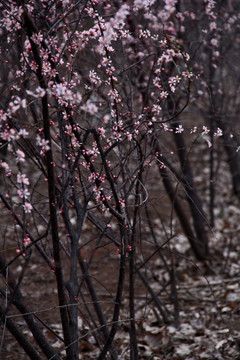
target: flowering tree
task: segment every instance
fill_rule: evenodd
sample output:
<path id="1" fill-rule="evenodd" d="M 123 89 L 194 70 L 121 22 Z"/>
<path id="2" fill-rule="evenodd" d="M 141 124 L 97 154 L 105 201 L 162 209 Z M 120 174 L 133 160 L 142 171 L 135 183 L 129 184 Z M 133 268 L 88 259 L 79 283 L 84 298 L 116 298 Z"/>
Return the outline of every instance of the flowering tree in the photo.
<path id="1" fill-rule="evenodd" d="M 129 296 L 128 310 L 121 320 L 129 326 L 129 350 L 131 359 L 138 359 L 135 286 L 137 281 L 143 284 L 163 322 L 179 322 L 173 262 L 162 250 L 170 246 L 175 237 L 173 225 L 159 238 L 152 223 L 159 217 L 157 208 L 163 207 L 167 195 L 196 257 L 204 262 L 208 257 L 207 217 L 195 186 L 188 146 L 201 141 L 211 148 L 214 140 L 223 135 L 225 148 L 229 150 L 223 119 L 209 108 L 208 112 L 214 119 L 214 125 L 199 124 L 183 117 L 188 109 L 198 109 L 210 99 L 206 89 L 210 89 L 211 97 L 219 105 L 218 78 L 227 71 L 228 62 L 221 59 L 220 40 L 224 41 L 234 30 L 226 25 L 227 36 L 218 26 L 217 13 L 226 17 L 225 24 L 230 24 L 236 6 L 230 1 L 217 8 L 214 1 L 196 2 L 169 0 L 102 1 L 90 0 L 70 2 L 63 1 L 1 1 L 2 48 L 1 57 L 1 120 L 0 125 L 1 147 L 1 188 L 0 197 L 4 208 L 3 217 L 8 226 L 2 232 L 5 252 L 0 255 L 0 264 L 3 281 L 1 289 L 2 300 L 0 310 L 2 323 L 32 359 L 41 359 L 43 354 L 49 359 L 62 359 L 62 351 L 66 351 L 67 359 L 78 359 L 84 337 L 79 328 L 79 318 L 84 319 L 95 339 L 99 352 L 98 359 L 118 358 L 117 344 L 114 340 L 120 320 L 121 306 L 124 302 L 123 292 Z M 62 329 L 58 334 L 49 320 L 39 315 L 35 304 L 28 301 L 28 294 L 24 282 L 28 270 L 34 263 L 44 268 L 45 274 L 52 279 L 58 302 L 59 319 Z M 162 285 L 162 293 L 169 286 L 174 310 L 168 311 L 149 282 L 143 269 L 151 268 L 151 260 L 157 253 L 160 257 L 170 280 Z M 108 310 L 100 303 L 99 294 L 108 287 L 109 276 L 99 277 L 103 267 L 117 275 Z M 22 315 L 29 332 L 26 338 L 13 319 L 17 313 Z M 191 216 L 190 221 L 180 195 L 186 196 Z M 209 73 L 205 80 L 205 56 L 209 56 Z M 98 263 L 97 256 L 108 252 L 109 258 Z M 52 344 L 58 340 L 61 344 L 57 350 Z M 234 46 L 229 50 L 227 45 L 223 51 L 234 51 Z M 238 17 L 232 22 L 237 26 Z"/>

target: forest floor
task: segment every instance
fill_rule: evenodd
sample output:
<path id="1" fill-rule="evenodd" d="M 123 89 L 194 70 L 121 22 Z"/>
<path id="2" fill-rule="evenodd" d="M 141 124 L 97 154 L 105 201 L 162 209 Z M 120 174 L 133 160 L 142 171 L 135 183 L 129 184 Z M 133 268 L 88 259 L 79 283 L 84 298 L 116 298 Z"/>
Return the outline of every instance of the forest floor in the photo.
<path id="1" fill-rule="evenodd" d="M 231 199 L 222 211 L 216 212 L 215 226 L 210 238 L 210 249 L 211 259 L 208 270 L 203 264 L 197 262 L 191 254 L 190 248 L 184 236 L 179 235 L 171 249 L 176 260 L 176 275 L 179 321 L 177 325 L 173 323 L 168 325 L 161 323 L 156 310 L 151 301 L 147 301 L 148 295 L 138 290 L 135 303 L 138 310 L 136 314 L 139 349 L 139 358 L 151 360 L 179 360 L 183 359 L 192 360 L 203 359 L 214 360 L 223 360 L 240 359 L 240 323 L 239 319 L 240 313 L 240 250 L 239 233 L 240 229 L 239 220 L 240 213 L 238 201 Z M 129 327 L 120 323 L 120 329 L 114 341 L 118 344 L 120 360 L 129 359 Z M 154 267 L 148 277 L 153 289 L 157 293 L 164 278 L 168 278 L 162 267 L 162 262 L 159 258 L 155 258 Z M 89 345 L 89 351 L 82 355 L 80 359 L 93 359 L 98 357 L 94 343 L 94 339 L 91 335 L 89 339 L 93 344 Z M 167 295 L 163 293 L 160 298 L 164 305 L 170 309 L 172 305 Z M 124 299 L 124 306 L 128 306 L 128 298 Z"/>
<path id="2" fill-rule="evenodd" d="M 221 360 L 240 359 L 239 345 L 240 347 L 240 289 L 239 285 L 240 277 L 240 251 L 239 234 L 240 228 L 239 221 L 240 211 L 237 203 L 231 200 L 221 213 L 217 214 L 215 227 L 210 240 L 210 246 L 211 260 L 209 264 L 212 274 L 207 275 L 204 265 L 195 261 L 189 254 L 189 246 L 184 236 L 180 235 L 176 238 L 172 251 L 176 254 L 176 278 L 179 320 L 177 326 L 175 321 L 167 325 L 160 320 L 156 310 L 146 291 L 139 285 L 135 299 L 137 331 L 139 348 L 139 358 L 151 360 L 173 359 L 177 360 L 184 359 L 214 359 Z M 28 301 L 33 309 L 43 310 L 46 321 L 50 322 L 53 329 L 60 334 L 59 318 L 55 309 L 57 303 L 56 294 L 53 290 L 54 281 L 45 268 L 41 268 L 41 260 L 36 260 L 24 277 L 23 295 L 27 295 Z M 79 320 L 79 327 L 81 335 L 80 348 L 80 359 L 94 359 L 98 357 L 99 351 L 94 333 L 89 325 L 85 314 Z M 125 294 L 119 328 L 115 338 L 115 343 L 120 359 L 129 359 L 129 339 L 127 317 L 129 297 Z M 24 353 L 6 331 L 2 336 L 1 359 L 25 359 Z M 152 272 L 147 274 L 153 290 L 157 293 L 161 283 L 167 275 L 159 258 L 155 258 Z M 102 279 L 111 273 L 111 279 L 114 279 L 115 266 L 118 267 L 116 256 L 113 252 L 107 258 L 105 254 L 100 255 L 102 267 Z M 104 305 L 106 313 L 113 311 L 106 304 L 113 304 L 112 294 L 110 292 L 114 293 L 113 288 L 109 287 L 109 295 L 99 289 L 98 295 Z M 61 350 L 63 344 L 53 336 L 49 330 L 45 329 L 45 335 L 53 339 L 53 347 L 57 350 Z M 159 296 L 165 307 L 172 306 L 168 296 L 164 293 Z M 24 330 L 24 324 L 20 317 L 18 324 L 28 336 L 28 329 Z M 96 275 L 99 271 L 99 267 L 95 266 Z M 15 270 L 21 271 L 21 266 Z M 111 264 L 109 269 L 109 260 Z"/>
<path id="3" fill-rule="evenodd" d="M 217 360 L 240 360 L 240 243 L 239 239 L 240 229 L 240 211 L 239 200 L 230 194 L 230 181 L 225 164 L 217 176 L 223 180 L 218 190 L 215 205 L 215 227 L 209 230 L 209 243 L 210 259 L 207 267 L 194 258 L 188 242 L 179 229 L 179 225 L 173 219 L 172 228 L 176 231 L 176 235 L 164 248 L 162 253 L 175 273 L 175 280 L 177 297 L 172 298 L 169 283 L 169 274 L 160 256 L 156 254 L 141 269 L 152 289 L 160 300 L 164 310 L 171 320 L 167 325 L 162 318 L 148 291 L 137 275 L 135 301 L 139 360 L 196 360 L 200 359 Z M 25 301 L 33 313 L 40 317 L 43 322 L 47 323 L 49 328 L 42 326 L 44 334 L 63 360 L 64 358 L 63 342 L 52 333 L 62 336 L 59 316 L 57 295 L 54 275 L 34 250 L 30 264 L 26 269 L 21 285 L 21 290 Z M 91 273 L 100 303 L 104 311 L 107 321 L 111 322 L 117 283 L 119 260 L 115 245 L 106 245 L 94 251 L 94 241 L 92 249 L 90 244 L 83 247 L 82 255 L 88 261 L 92 256 Z M 85 287 L 78 300 L 79 318 L 79 341 L 80 359 L 97 359 L 99 354 L 98 333 L 84 307 L 84 302 L 88 302 L 90 311 L 93 315 L 92 302 Z M 129 307 L 128 280 L 126 280 L 118 329 L 113 343 L 121 360 L 130 360 L 129 331 Z M 0 341 L 0 359 L 5 360 L 26 359 L 26 355 L 5 328 L 1 326 Z M 16 246 L 8 241 L 15 228 L 7 223 L 7 218 L 2 216 L 2 251 L 10 261 L 16 254 Z M 149 227 L 145 234 L 141 234 L 142 240 L 138 245 L 137 253 L 139 265 L 157 250 L 149 240 L 150 236 Z M 31 336 L 22 318 L 14 311 L 8 314 L 31 341 Z M 156 236 L 160 239 L 164 239 L 164 228 L 162 219 L 156 216 L 152 219 Z M 98 238 L 89 224 L 84 229 L 84 238 Z M 16 275 L 21 273 L 24 260 L 18 259 L 12 268 Z M 161 200 L 162 208 L 166 202 L 163 194 Z M 44 244 L 46 252 L 49 245 Z M 199 179 L 200 187 L 203 179 Z M 67 273 L 67 260 L 65 264 Z"/>

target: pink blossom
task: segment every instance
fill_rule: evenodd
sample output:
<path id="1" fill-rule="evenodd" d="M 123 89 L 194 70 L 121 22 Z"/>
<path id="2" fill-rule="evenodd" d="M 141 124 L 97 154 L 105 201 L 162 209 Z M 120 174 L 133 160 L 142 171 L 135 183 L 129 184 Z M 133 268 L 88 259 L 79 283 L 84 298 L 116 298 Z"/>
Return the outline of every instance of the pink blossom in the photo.
<path id="1" fill-rule="evenodd" d="M 49 144 L 49 140 L 41 139 L 41 138 L 38 134 L 37 136 L 37 145 L 41 146 L 42 150 L 42 151 L 46 151 L 50 150 L 50 146 L 47 144 Z"/>
<path id="2" fill-rule="evenodd" d="M 36 98 L 41 98 L 45 95 L 46 91 L 44 89 L 39 86 L 39 87 L 36 88 L 35 91 L 26 90 L 26 92 L 27 94 Z"/>
<path id="3" fill-rule="evenodd" d="M 195 126 L 190 130 L 190 134 L 195 133 L 197 130 L 197 126 Z"/>
<path id="4" fill-rule="evenodd" d="M 217 128 L 217 130 L 214 134 L 214 136 L 219 137 L 221 137 L 223 134 L 222 130 L 219 128 Z"/>
<path id="5" fill-rule="evenodd" d="M 124 209 L 125 205 L 125 200 L 121 198 L 120 198 L 119 202 L 122 208 L 123 207 Z"/>
<path id="6" fill-rule="evenodd" d="M 126 136 L 129 142 L 130 141 L 132 140 L 132 134 L 128 132 L 127 131 Z"/>
<path id="7" fill-rule="evenodd" d="M 183 73 L 182 71 L 182 76 L 189 79 L 193 77 L 193 73 L 190 71 L 184 71 Z"/>
<path id="8" fill-rule="evenodd" d="M 211 31 L 216 29 L 217 27 L 215 20 L 214 22 L 210 22 L 210 25 L 209 26 Z"/>
<path id="9" fill-rule="evenodd" d="M 34 33 L 31 38 L 32 38 L 33 42 L 39 45 L 40 45 L 43 40 L 43 35 L 40 33 L 36 34 L 38 33 Z"/>
<path id="10" fill-rule="evenodd" d="M 4 169 L 6 170 L 4 171 L 8 171 L 10 169 L 8 164 L 5 162 L 0 162 L 0 167 Z"/>
<path id="11" fill-rule="evenodd" d="M 21 189 L 23 188 L 17 190 L 17 192 L 19 197 L 22 198 L 26 198 L 30 196 L 30 193 L 28 189 L 27 188 Z"/>
<path id="12" fill-rule="evenodd" d="M 101 128 L 98 128 L 98 131 L 101 137 L 105 137 L 105 130 L 102 126 Z"/>
<path id="13" fill-rule="evenodd" d="M 166 99 L 168 96 L 168 92 L 166 91 L 161 91 L 160 94 L 160 98 L 162 99 Z"/>
<path id="14" fill-rule="evenodd" d="M 216 38 L 212 38 L 210 42 L 214 47 L 217 47 L 218 45 L 218 40 Z"/>
<path id="15" fill-rule="evenodd" d="M 175 133 L 182 133 L 184 130 L 183 126 L 181 125 L 180 125 L 176 128 Z"/>
<path id="16" fill-rule="evenodd" d="M 98 107 L 95 105 L 97 104 L 95 104 L 89 100 L 82 106 L 81 105 L 81 109 L 86 112 L 87 112 L 91 115 L 93 115 L 97 113 L 98 111 Z"/>
<path id="17" fill-rule="evenodd" d="M 25 160 L 25 154 L 22 150 L 18 149 L 16 152 L 17 156 L 17 162 L 24 162 Z"/>
<path id="18" fill-rule="evenodd" d="M 29 180 L 26 175 L 27 174 L 23 174 L 19 172 L 17 175 L 17 182 L 20 183 L 24 184 L 25 185 L 29 185 L 30 183 L 29 184 Z"/>
<path id="19" fill-rule="evenodd" d="M 203 126 L 203 130 L 202 135 L 207 135 L 210 131 L 211 130 L 207 130 L 209 129 L 205 126 Z"/>
<path id="20" fill-rule="evenodd" d="M 25 214 L 26 213 L 31 213 L 31 212 L 33 208 L 31 204 L 32 203 L 26 202 L 23 206 Z"/>
<path id="21" fill-rule="evenodd" d="M 25 129 L 23 128 L 19 130 L 18 135 L 24 138 L 26 138 L 29 134 L 29 132 Z"/>
<path id="22" fill-rule="evenodd" d="M 96 85 L 101 84 L 101 80 L 99 76 L 97 76 L 97 74 L 94 70 L 90 70 L 89 73 L 89 78 L 92 83 Z"/>

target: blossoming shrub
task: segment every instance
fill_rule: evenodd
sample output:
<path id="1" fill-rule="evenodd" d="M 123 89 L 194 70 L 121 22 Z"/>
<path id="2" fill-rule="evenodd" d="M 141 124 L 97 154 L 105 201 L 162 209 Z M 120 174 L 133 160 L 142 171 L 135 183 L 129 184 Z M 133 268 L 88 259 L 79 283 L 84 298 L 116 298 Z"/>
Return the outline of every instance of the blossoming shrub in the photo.
<path id="1" fill-rule="evenodd" d="M 190 143 L 197 139 L 211 149 L 216 139 L 225 135 L 219 121 L 214 127 L 194 121 L 181 122 L 188 107 L 199 108 L 209 100 L 208 81 L 205 77 L 205 58 L 209 55 L 212 80 L 210 91 L 214 94 L 219 63 L 221 65 L 223 30 L 230 31 L 230 24 L 238 24 L 238 16 L 230 17 L 235 8 L 231 1 L 227 5 L 228 13 L 224 14 L 214 1 L 195 2 L 170 0 L 158 1 L 63 1 L 1 1 L 1 46 L 2 104 L 0 126 L 1 148 L 6 150 L 0 162 L 2 182 L 0 196 L 4 209 L 4 216 L 13 220 L 5 246 L 15 249 L 17 255 L 1 255 L 1 271 L 8 290 L 2 286 L 1 320 L 31 359 L 39 359 L 38 349 L 50 359 L 60 359 L 64 350 L 68 359 L 77 359 L 83 336 L 78 325 L 80 314 L 85 320 L 99 347 L 99 359 L 104 359 L 107 353 L 116 360 L 118 351 L 114 341 L 118 325 L 125 283 L 129 292 L 129 313 L 122 316 L 129 327 L 130 339 L 130 359 L 138 359 L 135 287 L 136 275 L 152 298 L 163 322 L 177 321 L 176 297 L 172 313 L 166 310 L 148 282 L 141 268 L 151 266 L 151 259 L 155 253 L 159 253 L 168 274 L 168 282 L 163 288 L 173 284 L 174 280 L 162 250 L 174 237 L 171 230 L 167 229 L 165 240 L 154 233 L 153 222 L 158 218 L 153 206 L 164 207 L 160 202 L 164 192 L 160 185 L 162 175 L 167 194 L 174 203 L 172 184 L 179 182 L 191 201 L 194 194 L 186 190 L 189 184 L 180 153 L 180 162 L 174 155 L 173 135 L 190 138 Z M 54 279 L 57 292 L 62 331 L 60 336 L 51 328 L 52 324 L 43 324 L 61 343 L 57 351 L 51 339 L 45 337 L 41 325 L 35 321 L 36 307 L 28 309 L 28 298 L 21 293 L 21 284 L 26 269 L 37 254 Z M 95 255 L 87 256 L 90 244 L 92 250 L 109 247 L 115 254 L 114 286 L 111 313 L 106 317 L 98 299 L 99 288 L 91 276 Z M 192 224 L 182 217 L 179 204 L 175 210 L 197 256 L 204 260 L 208 250 L 201 255 L 197 245 L 198 230 L 195 222 L 196 214 L 190 206 L 197 236 L 189 230 Z M 21 313 L 35 342 L 31 343 L 8 315 L 14 307 Z M 226 17 L 223 29 L 218 24 L 218 14 Z M 83 286 L 92 304 L 90 308 L 84 299 Z M 20 261 L 20 276 L 15 270 Z M 202 215 L 199 204 L 198 210 L 206 223 L 206 215 Z M 102 287 L 107 288 L 108 274 Z M 101 261 L 97 270 L 101 274 Z M 174 179 L 169 179 L 169 170 Z M 156 193 L 161 194 L 156 202 Z M 172 165 L 177 162 L 175 171 Z"/>

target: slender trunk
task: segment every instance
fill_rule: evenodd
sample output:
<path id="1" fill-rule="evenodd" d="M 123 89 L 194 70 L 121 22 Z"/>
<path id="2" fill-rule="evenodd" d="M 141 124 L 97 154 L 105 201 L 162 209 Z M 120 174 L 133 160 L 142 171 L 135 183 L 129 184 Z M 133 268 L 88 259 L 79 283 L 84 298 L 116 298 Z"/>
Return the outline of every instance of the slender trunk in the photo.
<path id="1" fill-rule="evenodd" d="M 210 226 L 213 227 L 214 227 L 215 220 L 214 217 L 215 197 L 215 191 L 214 176 L 215 178 L 214 169 L 214 152 L 215 154 L 214 147 L 214 120 L 213 116 L 211 116 L 210 121 L 210 137 L 212 146 L 211 146 L 210 150 L 209 165 L 210 169 L 209 180 L 209 191 L 210 199 L 209 204 L 210 222 Z"/>
<path id="2" fill-rule="evenodd" d="M 208 239 L 206 229 L 206 216 L 203 210 L 201 201 L 195 189 L 191 166 L 189 161 L 184 139 L 183 134 L 179 133 L 176 133 L 175 129 L 176 129 L 178 125 L 175 121 L 173 128 L 174 130 L 173 132 L 175 141 L 183 175 L 185 180 L 183 184 L 185 190 L 187 195 L 187 201 L 188 201 L 192 216 L 194 228 L 199 242 L 202 248 L 202 254 L 205 259 L 208 252 Z"/>
<path id="3" fill-rule="evenodd" d="M 4 260 L 0 255 L 0 269 L 2 273 L 6 280 L 9 290 L 10 288 L 10 293 L 13 297 L 13 303 L 18 310 L 22 315 L 24 319 L 36 342 L 43 352 L 48 358 L 54 357 L 55 360 L 60 360 L 60 358 L 49 344 L 47 340 L 43 334 L 35 319 L 32 311 L 24 304 L 20 290 L 19 290 L 16 282 L 15 282 L 13 274 L 8 270 L 6 270 L 6 265 Z M 9 324 L 12 330 L 18 338 L 18 341 L 21 340 L 21 335 L 14 330 L 16 330 L 13 323 L 10 322 Z M 1 311 L 2 315 L 2 321 L 7 320 L 6 315 L 6 310 Z M 22 346 L 28 345 L 24 341 Z"/>
<path id="4" fill-rule="evenodd" d="M 230 133 L 226 125 L 226 120 L 225 118 L 223 119 L 219 117 L 216 117 L 216 122 L 218 127 L 222 129 L 223 133 L 223 138 L 224 146 L 227 156 L 228 162 L 230 169 L 232 180 L 233 191 L 236 196 L 240 197 L 240 152 L 237 151 L 240 145 L 240 139 L 239 135 L 233 134 L 230 137 Z"/>
<path id="5" fill-rule="evenodd" d="M 149 284 L 149 282 L 145 275 L 139 270 L 137 270 L 137 273 L 140 278 L 150 294 L 156 306 L 160 313 L 165 324 L 170 324 L 170 320 L 163 309 L 163 305 L 161 301 L 158 296 L 159 295 L 156 295 L 152 288 Z"/>
<path id="6" fill-rule="evenodd" d="M 2 319 L 3 325 L 4 323 L 6 327 L 26 353 L 32 360 L 42 360 L 38 352 L 27 339 L 25 335 L 19 330 L 19 328 L 15 323 L 15 322 L 8 317 L 9 318 Z M 4 309 L 0 306 L 0 314 L 1 318 L 4 313 Z"/>
<path id="7" fill-rule="evenodd" d="M 197 241 L 193 231 L 188 218 L 176 195 L 176 193 L 173 187 L 168 175 L 167 170 L 165 167 L 161 166 L 159 169 L 163 182 L 164 186 L 169 197 L 174 207 L 174 209 L 178 217 L 183 230 L 189 242 L 190 243 L 195 255 L 199 260 L 205 260 L 206 258 L 206 252 L 204 247 L 202 243 L 198 240 Z"/>
<path id="8" fill-rule="evenodd" d="M 92 299 L 93 305 L 97 315 L 105 341 L 107 342 L 107 340 L 109 336 L 109 332 L 104 314 L 100 305 L 100 303 L 94 287 L 90 276 L 89 276 L 87 268 L 85 263 L 82 257 L 81 256 L 80 251 L 78 251 L 78 261 L 80 265 L 82 272 L 84 276 L 84 280 L 85 280 L 91 297 Z M 109 351 L 112 360 L 116 360 L 119 358 L 118 357 L 112 343 Z"/>
<path id="9" fill-rule="evenodd" d="M 62 270 L 60 244 L 58 230 L 58 225 L 56 207 L 57 204 L 55 190 L 55 184 L 54 163 L 52 150 L 50 130 L 49 112 L 48 109 L 48 96 L 46 92 L 42 99 L 42 105 L 43 131 L 45 139 L 48 141 L 49 146 L 49 150 L 46 151 L 46 160 L 48 184 L 50 218 L 52 238 L 54 263 L 60 309 L 61 320 L 63 331 L 67 355 L 67 360 L 71 360 L 75 359 L 73 349 L 71 345 L 71 337 L 69 329 L 69 320 L 67 308 L 67 302 L 65 294 L 65 289 Z M 47 90 L 47 87 L 45 79 L 43 75 L 42 66 L 42 62 L 37 45 L 33 42 L 32 37 L 37 31 L 35 25 L 25 9 L 24 20 L 24 25 L 30 42 L 33 55 L 38 67 L 36 72 L 39 84 L 43 89 Z"/>
<path id="10" fill-rule="evenodd" d="M 137 205 L 138 199 L 138 186 L 137 184 L 136 198 L 134 216 L 133 224 L 132 229 L 132 234 L 130 235 L 129 244 L 129 280 L 129 302 L 130 324 L 130 359 L 133 360 L 138 360 L 138 352 L 137 339 L 135 321 L 135 276 L 134 272 L 135 256 L 135 242 L 136 238 L 135 235 L 137 219 L 137 213 L 139 209 Z"/>
<path id="11" fill-rule="evenodd" d="M 112 326 L 107 340 L 102 351 L 101 352 L 98 358 L 98 360 L 104 360 L 106 355 L 110 348 L 114 339 L 117 330 L 119 317 L 121 303 L 122 301 L 122 295 L 124 279 L 125 271 L 125 246 L 124 246 L 121 253 L 120 265 L 119 274 L 118 285 L 117 292 L 115 300 L 115 304 L 113 316 L 112 321 Z"/>

